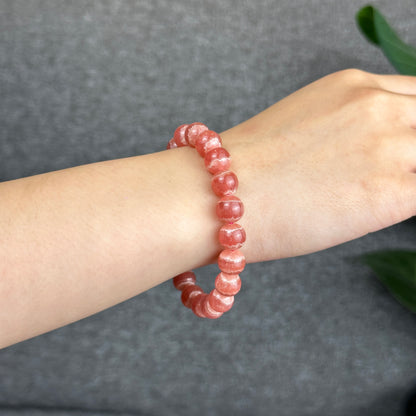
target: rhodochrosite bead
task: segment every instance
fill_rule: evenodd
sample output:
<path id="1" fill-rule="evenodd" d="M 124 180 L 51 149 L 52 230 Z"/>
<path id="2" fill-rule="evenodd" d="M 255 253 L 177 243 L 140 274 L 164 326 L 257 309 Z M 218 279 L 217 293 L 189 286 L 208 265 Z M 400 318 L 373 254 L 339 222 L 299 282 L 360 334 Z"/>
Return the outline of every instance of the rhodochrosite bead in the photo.
<path id="1" fill-rule="evenodd" d="M 200 133 L 201 133 L 206 130 L 208 130 L 208 127 L 202 123 L 198 122 L 197 122 L 190 124 L 186 129 L 185 133 L 185 137 L 187 142 L 190 146 L 195 147 L 195 142 Z"/>
<path id="2" fill-rule="evenodd" d="M 204 294 L 203 293 L 203 290 L 197 285 L 187 285 L 182 291 L 181 298 L 182 302 L 186 307 L 190 308 L 191 306 L 191 301 L 193 297 L 200 293 Z"/>
<path id="3" fill-rule="evenodd" d="M 214 289 L 213 289 L 208 296 L 207 301 L 214 310 L 220 312 L 226 312 L 232 308 L 234 301 L 234 296 L 228 296 L 221 294 L 218 290 Z"/>
<path id="4" fill-rule="evenodd" d="M 173 148 L 177 148 L 178 147 L 175 141 L 174 142 L 174 138 L 173 138 L 168 142 L 167 149 L 168 150 Z"/>
<path id="5" fill-rule="evenodd" d="M 244 207 L 242 201 L 236 196 L 231 195 L 229 196 L 224 196 L 217 202 L 216 211 L 218 217 L 221 221 L 226 222 L 232 223 L 238 221 L 243 215 L 244 211 Z"/>
<path id="6" fill-rule="evenodd" d="M 221 227 L 218 235 L 220 244 L 224 247 L 230 249 L 236 249 L 242 246 L 246 239 L 246 235 L 245 231 L 241 225 L 237 223 L 230 224 L 226 224 Z"/>
<path id="7" fill-rule="evenodd" d="M 223 314 L 223 312 L 215 311 L 217 310 L 213 309 L 209 302 L 208 297 L 209 299 L 209 295 L 207 296 L 206 296 L 202 302 L 202 311 L 205 317 L 211 319 L 215 319 L 221 317 Z"/>
<path id="8" fill-rule="evenodd" d="M 194 296 L 191 300 L 191 308 L 195 315 L 199 316 L 197 317 L 205 318 L 205 316 L 202 309 L 202 304 L 205 299 L 206 296 L 208 296 L 204 293 L 200 294 L 198 294 Z"/>
<path id="9" fill-rule="evenodd" d="M 234 296 L 240 291 L 241 287 L 241 280 L 238 274 L 231 274 L 220 272 L 217 276 L 215 282 L 215 287 L 218 291 L 224 295 L 229 296 Z"/>
<path id="10" fill-rule="evenodd" d="M 206 130 L 199 134 L 195 141 L 195 147 L 199 154 L 203 157 L 205 157 L 205 154 L 212 149 L 221 147 L 222 143 L 220 136 L 215 132 L 210 130 Z"/>
<path id="11" fill-rule="evenodd" d="M 238 250 L 224 249 L 220 254 L 218 260 L 218 264 L 221 271 L 225 273 L 233 274 L 237 274 L 243 271 L 246 263 L 244 255 Z"/>
<path id="12" fill-rule="evenodd" d="M 174 133 L 173 139 L 172 139 L 177 146 L 177 147 L 181 147 L 186 146 L 188 145 L 187 141 L 185 137 L 185 132 L 188 127 L 188 124 L 183 124 L 177 128 Z"/>
<path id="13" fill-rule="evenodd" d="M 212 188 L 215 194 L 220 197 L 233 194 L 236 192 L 238 185 L 238 179 L 234 172 L 230 171 L 224 171 L 226 172 L 221 172 L 213 176 L 211 183 Z"/>
<path id="14" fill-rule="evenodd" d="M 219 172 L 228 170 L 230 166 L 230 154 L 224 148 L 220 147 L 221 148 L 216 148 L 211 150 L 206 153 L 205 158 L 205 165 L 208 171 L 213 174 L 219 173 Z"/>
<path id="15" fill-rule="evenodd" d="M 196 281 L 196 277 L 194 273 L 192 271 L 188 271 L 174 277 L 173 279 L 173 283 L 176 289 L 180 290 L 181 291 L 188 285 L 195 285 Z"/>

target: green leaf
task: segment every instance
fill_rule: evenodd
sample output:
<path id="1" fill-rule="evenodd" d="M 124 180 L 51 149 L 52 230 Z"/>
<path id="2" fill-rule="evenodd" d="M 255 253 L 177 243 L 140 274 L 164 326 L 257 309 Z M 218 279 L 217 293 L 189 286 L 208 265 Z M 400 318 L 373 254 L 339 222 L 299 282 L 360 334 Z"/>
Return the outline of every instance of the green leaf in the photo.
<path id="1" fill-rule="evenodd" d="M 369 5 L 359 10 L 356 16 L 356 20 L 359 27 L 362 32 L 370 42 L 380 47 L 384 54 L 399 73 L 410 75 L 416 75 L 416 49 L 408 45 L 401 40 L 388 23 L 384 17 L 375 7 Z"/>
<path id="2" fill-rule="evenodd" d="M 371 42 L 377 45 L 379 45 L 377 34 L 374 24 L 374 8 L 371 6 L 366 6 L 361 9 L 356 15 L 356 20 L 358 25 L 362 32 L 367 38 Z"/>
<path id="3" fill-rule="evenodd" d="M 393 251 L 383 251 L 361 255 L 361 260 L 366 264 L 371 267 L 379 279 L 400 303 L 416 314 L 416 252 L 410 251 L 395 250 Z"/>

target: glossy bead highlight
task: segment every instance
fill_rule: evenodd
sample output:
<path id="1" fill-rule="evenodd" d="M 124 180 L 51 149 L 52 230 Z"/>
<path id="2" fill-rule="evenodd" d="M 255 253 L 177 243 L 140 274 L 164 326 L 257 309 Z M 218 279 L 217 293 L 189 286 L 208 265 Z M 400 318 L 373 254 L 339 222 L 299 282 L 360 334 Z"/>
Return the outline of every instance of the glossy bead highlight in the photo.
<path id="1" fill-rule="evenodd" d="M 190 304 L 191 302 L 191 308 L 195 315 L 202 318 L 206 318 L 205 314 L 203 312 L 202 307 L 202 303 L 207 295 L 204 293 L 199 293 L 192 298 Z"/>
<path id="2" fill-rule="evenodd" d="M 229 311 L 232 307 L 234 302 L 234 296 L 227 296 L 220 293 L 217 289 L 213 289 L 208 296 L 207 301 L 214 310 L 220 312 L 225 312 Z"/>
<path id="3" fill-rule="evenodd" d="M 216 174 L 222 171 L 229 170 L 230 166 L 230 155 L 226 149 L 221 147 L 213 149 L 206 153 L 205 158 L 205 165 L 208 171 L 212 174 Z"/>
<path id="4" fill-rule="evenodd" d="M 234 296 L 240 291 L 241 287 L 241 280 L 238 274 L 231 274 L 220 272 L 217 276 L 215 282 L 215 287 L 217 291 L 227 296 Z"/>
<path id="5" fill-rule="evenodd" d="M 209 130 L 205 130 L 199 134 L 195 141 L 195 147 L 199 154 L 203 157 L 205 157 L 206 153 L 213 149 L 218 148 L 222 146 L 222 141 L 220 137 L 216 132 Z"/>
<path id="6" fill-rule="evenodd" d="M 178 275 L 173 278 L 173 283 L 176 289 L 177 289 L 181 291 L 188 285 L 195 285 L 196 281 L 196 277 L 194 273 L 192 271 L 188 271 Z"/>
<path id="7" fill-rule="evenodd" d="M 221 227 L 218 234 L 219 241 L 222 246 L 229 249 L 237 249 L 242 246 L 246 239 L 246 234 L 244 228 L 240 224 L 236 223 L 226 224 Z"/>
<path id="8" fill-rule="evenodd" d="M 222 316 L 224 312 L 220 312 L 213 309 L 210 304 L 208 300 L 208 296 L 206 296 L 202 302 L 202 311 L 206 318 L 212 319 L 216 319 Z"/>
<path id="9" fill-rule="evenodd" d="M 187 128 L 185 132 L 185 137 L 187 142 L 191 147 L 195 147 L 195 142 L 200 133 L 204 131 L 208 130 L 208 127 L 202 123 L 198 122 L 197 122 L 190 124 Z"/>
<path id="10" fill-rule="evenodd" d="M 186 130 L 188 126 L 188 124 L 183 124 L 177 128 L 174 133 L 173 140 L 177 147 L 183 147 L 188 145 L 185 135 Z"/>
<path id="11" fill-rule="evenodd" d="M 235 173 L 231 171 L 227 171 L 221 172 L 213 176 L 211 184 L 213 190 L 216 195 L 222 197 L 222 196 L 231 195 L 235 193 L 238 187 L 238 179 Z"/>
<path id="12" fill-rule="evenodd" d="M 188 308 L 192 307 L 191 306 L 191 301 L 193 297 L 200 293 L 203 293 L 203 290 L 197 285 L 187 285 L 182 292 L 181 297 L 182 303 Z"/>
<path id="13" fill-rule="evenodd" d="M 220 199 L 217 203 L 216 210 L 217 215 L 220 220 L 224 222 L 233 223 L 239 220 L 243 216 L 244 212 L 244 207 L 242 201 L 236 196 L 231 195 L 229 196 L 225 196 Z"/>

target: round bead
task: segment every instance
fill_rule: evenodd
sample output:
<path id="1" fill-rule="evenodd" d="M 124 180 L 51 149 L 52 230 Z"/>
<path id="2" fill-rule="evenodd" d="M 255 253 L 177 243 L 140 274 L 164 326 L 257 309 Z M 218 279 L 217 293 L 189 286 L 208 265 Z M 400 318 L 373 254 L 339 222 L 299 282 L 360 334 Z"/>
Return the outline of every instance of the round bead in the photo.
<path id="1" fill-rule="evenodd" d="M 191 301 L 193 297 L 200 293 L 203 293 L 203 290 L 197 285 L 186 285 L 182 292 L 181 298 L 182 302 L 186 307 L 190 308 L 191 306 Z"/>
<path id="2" fill-rule="evenodd" d="M 238 185 L 238 179 L 235 173 L 231 171 L 224 171 L 226 172 L 221 172 L 213 176 L 211 184 L 213 190 L 216 195 L 222 197 L 222 196 L 231 195 L 235 193 L 237 189 Z"/>
<path id="3" fill-rule="evenodd" d="M 213 289 L 208 296 L 207 301 L 214 310 L 220 312 L 225 312 L 229 311 L 232 307 L 234 302 L 234 296 L 227 296 L 222 294 L 218 291 L 215 289 Z"/>
<path id="4" fill-rule="evenodd" d="M 174 138 L 173 138 L 168 142 L 167 149 L 167 150 L 178 147 L 175 141 L 174 142 Z"/>
<path id="5" fill-rule="evenodd" d="M 189 125 L 185 132 L 185 137 L 187 141 L 187 142 L 190 146 L 195 147 L 195 142 L 200 133 L 201 133 L 206 130 L 208 130 L 208 127 L 202 123 L 198 122 L 196 122 Z"/>
<path id="6" fill-rule="evenodd" d="M 234 250 L 224 249 L 220 254 L 218 258 L 218 265 L 221 271 L 225 273 L 233 274 L 237 274 L 243 271 L 246 263 L 244 255 L 238 250 Z"/>
<path id="7" fill-rule="evenodd" d="M 215 282 L 215 287 L 217 291 L 227 296 L 234 296 L 240 291 L 241 287 L 241 280 L 238 274 L 231 274 L 220 272 L 217 276 Z"/>
<path id="8" fill-rule="evenodd" d="M 176 143 L 177 147 L 181 147 L 189 145 L 188 144 L 187 140 L 186 142 L 185 132 L 188 126 L 188 124 L 182 124 L 175 130 L 174 135 L 172 140 Z"/>
<path id="9" fill-rule="evenodd" d="M 213 319 L 215 319 L 221 317 L 223 314 L 223 312 L 219 312 L 213 309 L 210 304 L 208 300 L 208 296 L 206 296 L 202 301 L 202 311 L 206 318 Z"/>
<path id="10" fill-rule="evenodd" d="M 195 147 L 199 154 L 204 157 L 207 152 L 215 148 L 218 148 L 222 146 L 222 141 L 220 137 L 216 132 L 209 130 L 205 130 L 199 134 L 195 141 Z"/>
<path id="11" fill-rule="evenodd" d="M 228 170 L 230 166 L 230 155 L 226 149 L 221 147 L 210 150 L 206 153 L 205 158 L 205 165 L 207 169 L 211 174 L 215 174 L 224 171 Z"/>
<path id="12" fill-rule="evenodd" d="M 202 303 L 207 295 L 204 293 L 199 293 L 192 298 L 191 303 L 191 308 L 195 315 L 199 317 L 204 318 L 206 317 L 203 312 L 202 307 Z"/>
<path id="13" fill-rule="evenodd" d="M 221 221 L 226 222 L 233 223 L 239 220 L 243 215 L 244 211 L 244 207 L 242 201 L 236 196 L 231 195 L 229 196 L 225 196 L 220 199 L 217 204 L 216 208 L 216 212 L 218 217 Z"/>
<path id="14" fill-rule="evenodd" d="M 195 285 L 196 281 L 196 277 L 194 273 L 192 271 L 188 271 L 178 275 L 173 278 L 173 283 L 176 289 L 177 289 L 181 291 L 188 285 Z"/>
<path id="15" fill-rule="evenodd" d="M 226 224 L 221 227 L 218 235 L 220 244 L 224 247 L 230 249 L 237 249 L 241 247 L 246 239 L 246 234 L 244 229 L 241 225 L 237 223 L 231 224 Z"/>

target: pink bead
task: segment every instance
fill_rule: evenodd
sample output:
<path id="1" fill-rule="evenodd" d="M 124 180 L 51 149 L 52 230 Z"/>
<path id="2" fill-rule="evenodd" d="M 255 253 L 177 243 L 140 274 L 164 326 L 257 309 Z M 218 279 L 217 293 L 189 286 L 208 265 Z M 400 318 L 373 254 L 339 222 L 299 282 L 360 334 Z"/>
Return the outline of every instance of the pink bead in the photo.
<path id="1" fill-rule="evenodd" d="M 173 138 L 173 140 L 176 144 L 178 148 L 179 147 L 187 146 L 188 144 L 185 137 L 185 132 L 188 126 L 187 124 L 182 124 L 175 130 Z"/>
<path id="2" fill-rule="evenodd" d="M 222 171 L 228 170 L 230 166 L 230 155 L 226 149 L 221 147 L 217 148 L 211 150 L 206 153 L 205 158 L 205 165 L 208 171 L 212 174 L 216 174 Z"/>
<path id="3" fill-rule="evenodd" d="M 200 293 L 203 293 L 203 291 L 199 286 L 195 285 L 186 285 L 182 292 L 181 298 L 182 302 L 186 307 L 190 308 L 191 306 L 191 301 L 193 297 Z"/>
<path id="4" fill-rule="evenodd" d="M 234 302 L 234 296 L 227 296 L 222 294 L 218 291 L 215 289 L 213 289 L 208 296 L 207 301 L 214 310 L 220 312 L 225 312 L 229 311 L 232 307 Z"/>
<path id="5" fill-rule="evenodd" d="M 167 149 L 168 150 L 173 148 L 177 148 L 178 147 L 175 141 L 174 142 L 174 138 L 173 138 L 168 142 Z"/>
<path id="6" fill-rule="evenodd" d="M 216 319 L 222 316 L 223 314 L 223 312 L 219 312 L 213 309 L 210 304 L 208 300 L 208 297 L 210 296 L 206 296 L 202 302 L 202 311 L 206 318 L 212 319 Z"/>
<path id="7" fill-rule="evenodd" d="M 191 301 L 191 308 L 195 315 L 199 317 L 204 318 L 206 317 L 202 309 L 202 304 L 204 300 L 207 295 L 205 293 L 201 293 L 194 296 Z"/>
<path id="8" fill-rule="evenodd" d="M 206 130 L 208 130 L 208 127 L 202 123 L 198 122 L 197 122 L 190 124 L 186 130 L 185 135 L 187 142 L 190 146 L 195 147 L 195 142 L 200 133 L 201 133 Z"/>
<path id="9" fill-rule="evenodd" d="M 241 225 L 237 223 L 231 224 L 226 224 L 221 227 L 218 235 L 220 244 L 224 247 L 230 249 L 237 249 L 241 247 L 246 239 L 246 234 L 244 229 Z"/>
<path id="10" fill-rule="evenodd" d="M 220 137 L 216 132 L 209 130 L 205 130 L 199 134 L 195 141 L 195 147 L 199 154 L 204 157 L 207 152 L 215 148 L 218 148 L 222 146 L 222 141 Z"/>
<path id="11" fill-rule="evenodd" d="M 217 291 L 227 296 L 234 296 L 240 291 L 241 287 L 241 280 L 238 274 L 231 274 L 220 272 L 217 276 L 215 282 L 215 287 Z"/>
<path id="12" fill-rule="evenodd" d="M 192 271 L 188 271 L 178 275 L 173 278 L 173 283 L 176 289 L 177 289 L 181 291 L 188 285 L 195 285 L 196 281 L 196 277 L 194 273 Z"/>
<path id="13" fill-rule="evenodd" d="M 244 207 L 242 201 L 236 196 L 231 195 L 229 196 L 225 196 L 221 198 L 218 202 L 216 207 L 216 211 L 218 218 L 222 221 L 232 223 L 238 221 L 243 215 L 244 211 Z"/>
<path id="14" fill-rule="evenodd" d="M 218 258 L 218 265 L 221 271 L 225 273 L 233 274 L 237 274 L 243 271 L 246 263 L 244 255 L 238 250 L 234 250 L 224 249 L 220 254 Z"/>
<path id="15" fill-rule="evenodd" d="M 235 173 L 231 171 L 224 171 L 226 172 L 221 172 L 213 176 L 211 184 L 213 190 L 216 195 L 222 197 L 222 196 L 231 195 L 235 193 L 237 189 L 238 185 L 238 179 Z"/>

